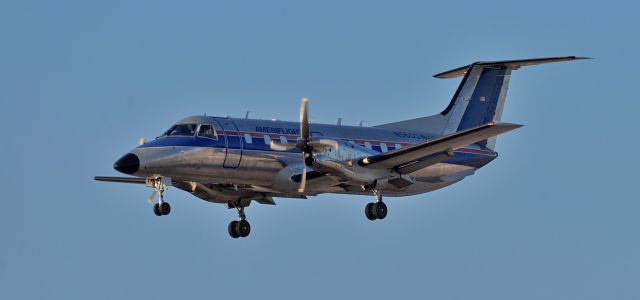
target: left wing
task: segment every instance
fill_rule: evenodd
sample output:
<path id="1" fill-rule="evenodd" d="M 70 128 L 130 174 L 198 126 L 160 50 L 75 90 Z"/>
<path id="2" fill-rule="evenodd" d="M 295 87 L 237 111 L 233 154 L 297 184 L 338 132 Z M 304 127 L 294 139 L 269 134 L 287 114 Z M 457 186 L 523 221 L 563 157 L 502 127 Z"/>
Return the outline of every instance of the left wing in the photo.
<path id="1" fill-rule="evenodd" d="M 492 122 L 487 124 L 479 126 L 427 141 L 407 147 L 398 149 L 373 156 L 360 159 L 357 163 L 361 166 L 372 169 L 396 169 L 408 168 L 413 165 L 425 160 L 429 162 L 431 158 L 439 156 L 445 158 L 452 155 L 452 151 L 458 148 L 475 143 L 523 126 L 518 124 L 504 123 L 496 123 Z M 421 167 L 427 167 L 430 164 L 425 164 Z"/>

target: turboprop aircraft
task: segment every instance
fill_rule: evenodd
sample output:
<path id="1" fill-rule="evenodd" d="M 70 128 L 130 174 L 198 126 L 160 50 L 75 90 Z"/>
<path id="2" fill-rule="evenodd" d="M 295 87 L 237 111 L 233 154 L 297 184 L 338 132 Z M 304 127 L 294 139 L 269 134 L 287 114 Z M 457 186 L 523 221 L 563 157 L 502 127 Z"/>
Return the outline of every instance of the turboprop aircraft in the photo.
<path id="1" fill-rule="evenodd" d="M 229 222 L 228 231 L 232 238 L 249 236 L 251 228 L 244 211 L 252 201 L 262 204 L 275 204 L 274 198 L 302 198 L 327 193 L 365 195 L 374 195 L 375 201 L 365 205 L 365 215 L 369 220 L 384 219 L 387 215 L 387 208 L 382 196 L 396 197 L 425 193 L 459 182 L 496 158 L 496 136 L 523 125 L 500 122 L 512 70 L 525 66 L 582 59 L 582 57 L 569 56 L 505 61 L 481 61 L 433 76 L 437 78 L 464 77 L 448 105 L 440 114 L 368 127 L 309 123 L 308 99 L 302 99 L 299 122 L 222 117 L 201 115 L 188 117 L 175 123 L 165 133 L 153 140 L 141 144 L 115 162 L 113 168 L 131 177 L 94 177 L 99 181 L 140 184 L 155 189 L 150 199 L 156 216 L 168 215 L 172 208 L 162 195 L 168 187 L 175 187 L 206 201 L 223 204 L 238 211 L 239 219 Z"/>

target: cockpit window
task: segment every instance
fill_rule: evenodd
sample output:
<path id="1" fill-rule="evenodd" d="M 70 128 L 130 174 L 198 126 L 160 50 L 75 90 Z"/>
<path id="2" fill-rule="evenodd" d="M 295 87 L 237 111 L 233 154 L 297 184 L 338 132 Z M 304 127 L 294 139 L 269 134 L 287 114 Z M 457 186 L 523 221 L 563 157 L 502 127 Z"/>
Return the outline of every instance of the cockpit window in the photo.
<path id="1" fill-rule="evenodd" d="M 198 136 L 203 137 L 214 139 L 218 139 L 217 133 L 215 129 L 210 125 L 200 125 L 199 131 L 198 132 Z"/>
<path id="2" fill-rule="evenodd" d="M 178 124 L 173 126 L 163 135 L 168 136 L 191 136 L 195 135 L 195 133 L 197 125 L 195 124 Z"/>

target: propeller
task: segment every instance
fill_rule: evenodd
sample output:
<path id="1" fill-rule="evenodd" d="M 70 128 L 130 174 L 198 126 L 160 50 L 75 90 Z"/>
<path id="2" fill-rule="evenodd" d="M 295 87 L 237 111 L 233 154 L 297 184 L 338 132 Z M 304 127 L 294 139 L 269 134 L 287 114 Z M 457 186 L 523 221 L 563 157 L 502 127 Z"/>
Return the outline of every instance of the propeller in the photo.
<path id="1" fill-rule="evenodd" d="M 300 113 L 300 139 L 296 142 L 296 146 L 302 153 L 302 163 L 303 167 L 301 180 L 299 189 L 298 190 L 299 193 L 304 193 L 306 186 L 307 165 L 308 163 L 307 158 L 311 158 L 313 148 L 310 144 L 309 126 L 308 119 L 308 100 L 306 97 L 302 99 Z"/>
<path id="2" fill-rule="evenodd" d="M 295 149 L 301 150 L 302 158 L 302 164 L 303 168 L 301 176 L 300 186 L 297 191 L 300 193 L 304 193 L 306 186 L 307 167 L 313 165 L 315 161 L 313 154 L 314 150 L 315 149 L 338 148 L 338 144 L 335 140 L 327 139 L 312 140 L 310 136 L 309 120 L 308 115 L 308 104 L 309 100 L 306 98 L 302 98 L 300 112 L 300 138 L 294 143 L 281 143 L 272 139 L 270 145 L 271 149 L 279 151 L 287 151 Z"/>

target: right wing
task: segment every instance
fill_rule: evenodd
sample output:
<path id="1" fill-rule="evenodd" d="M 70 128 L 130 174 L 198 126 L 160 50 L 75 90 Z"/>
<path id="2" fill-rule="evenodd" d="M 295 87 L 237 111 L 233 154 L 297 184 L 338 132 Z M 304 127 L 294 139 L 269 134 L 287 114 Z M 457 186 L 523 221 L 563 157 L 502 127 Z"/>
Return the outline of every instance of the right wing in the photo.
<path id="1" fill-rule="evenodd" d="M 423 167 L 428 166 L 431 161 L 437 162 L 439 161 L 429 159 L 440 156 L 444 160 L 453 155 L 452 151 L 458 148 L 478 142 L 520 127 L 523 125 L 507 123 L 496 123 L 492 122 L 487 124 L 454 133 L 407 147 L 398 149 L 373 156 L 363 158 L 358 161 L 359 165 L 367 168 L 376 169 L 393 169 L 397 170 L 405 168 L 411 168 L 415 164 L 420 164 L 421 161 L 426 161 Z"/>
<path id="2" fill-rule="evenodd" d="M 95 176 L 93 180 L 107 182 L 126 183 L 143 184 L 147 183 L 145 178 L 137 177 L 120 177 L 100 176 Z"/>
<path id="3" fill-rule="evenodd" d="M 172 181 L 173 186 L 190 193 L 199 198 L 208 201 L 218 203 L 225 203 L 238 198 L 244 198 L 257 201 L 258 203 L 275 205 L 275 203 L 272 197 L 298 198 L 307 198 L 304 196 L 290 196 L 274 190 L 265 187 L 253 186 L 232 187 L 227 185 L 219 184 L 209 184 L 205 185 L 197 182 Z M 93 180 L 105 182 L 141 184 L 146 184 L 146 178 L 136 177 L 123 177 L 101 176 L 95 176 Z"/>

